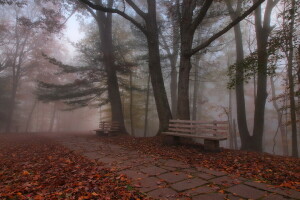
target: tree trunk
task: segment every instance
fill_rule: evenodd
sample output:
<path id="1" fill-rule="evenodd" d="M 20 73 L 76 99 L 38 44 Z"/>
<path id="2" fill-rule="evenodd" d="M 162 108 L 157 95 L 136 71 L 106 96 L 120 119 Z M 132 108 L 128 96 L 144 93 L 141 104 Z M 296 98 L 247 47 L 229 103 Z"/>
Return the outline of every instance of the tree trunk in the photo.
<path id="1" fill-rule="evenodd" d="M 232 113 L 232 91 L 231 89 L 227 92 L 229 92 L 229 105 L 228 114 L 229 130 L 229 137 L 230 135 L 229 141 L 229 145 L 230 149 L 234 149 L 234 144 L 233 140 L 234 142 L 233 129 Z"/>
<path id="2" fill-rule="evenodd" d="M 171 79 L 170 83 L 171 101 L 171 106 L 173 118 L 176 119 L 177 115 L 177 97 L 178 99 L 177 90 L 178 90 L 177 85 L 178 79 L 177 81 L 178 72 L 177 74 L 177 69 L 176 64 L 177 56 L 176 54 L 176 58 L 174 57 L 171 58 Z"/>
<path id="3" fill-rule="evenodd" d="M 27 134 L 29 127 L 30 123 L 34 112 L 34 110 L 38 102 L 39 101 L 35 100 L 33 106 L 32 106 L 27 119 L 26 124 L 25 131 Z"/>
<path id="4" fill-rule="evenodd" d="M 149 54 L 149 71 L 156 104 L 159 120 L 160 124 L 158 133 L 167 130 L 169 121 L 172 117 L 170 107 L 168 101 L 166 92 L 163 79 L 161 67 L 159 50 L 158 31 L 156 17 L 156 0 L 148 0 L 148 11 L 146 21 L 146 28 L 148 33 L 146 37 L 148 46 Z"/>
<path id="5" fill-rule="evenodd" d="M 114 62 L 115 59 L 113 54 L 113 50 L 112 27 L 112 14 L 108 13 L 106 14 L 100 11 L 97 11 L 97 21 L 101 40 L 100 45 L 101 51 L 103 54 L 103 62 L 107 76 L 107 81 L 108 97 L 110 102 L 112 115 L 112 121 L 116 121 L 120 123 L 121 133 L 127 133 L 125 128 L 123 111 L 122 106 L 121 98 L 119 90 L 119 84 L 118 84 L 116 68 Z"/>
<path id="6" fill-rule="evenodd" d="M 131 132 L 132 136 L 136 137 L 135 136 L 134 126 L 133 111 L 133 90 L 132 75 L 132 70 L 130 73 L 130 118 Z"/>
<path id="7" fill-rule="evenodd" d="M 193 100 L 192 118 L 192 120 L 197 120 L 197 108 L 198 96 L 199 84 L 198 69 L 199 66 L 195 66 L 195 78 L 194 85 Z"/>
<path id="8" fill-rule="evenodd" d="M 53 131 L 54 124 L 56 112 L 57 110 L 56 105 L 57 107 L 57 103 L 55 102 L 53 106 L 53 111 L 51 117 L 49 129 L 48 131 L 51 132 Z"/>
<path id="9" fill-rule="evenodd" d="M 243 61 L 244 57 L 243 43 L 243 39 L 240 24 L 238 24 L 234 26 L 235 41 L 236 49 L 236 62 L 238 67 L 237 67 L 235 76 L 236 82 L 235 90 L 236 92 L 236 96 L 237 116 L 237 120 L 238 128 L 240 133 L 241 141 L 241 149 L 247 149 L 247 143 L 249 143 L 250 135 L 247 124 L 247 120 L 245 103 L 244 88 L 244 69 L 243 65 L 239 65 L 239 63 Z M 232 21 L 238 16 L 241 8 L 237 6 L 238 7 L 236 11 L 234 11 L 231 4 L 229 0 L 225 0 L 226 4 L 229 11 L 230 15 Z"/>
<path id="10" fill-rule="evenodd" d="M 236 128 L 236 123 L 234 118 L 233 121 L 233 131 L 234 145 L 234 149 L 238 149 L 237 139 Z"/>
<path id="11" fill-rule="evenodd" d="M 288 74 L 289 90 L 290 110 L 291 119 L 292 133 L 292 156 L 294 157 L 298 157 L 298 152 L 297 133 L 297 125 L 296 114 L 295 95 L 294 86 L 293 67 L 293 52 L 294 54 L 293 47 L 293 38 L 295 14 L 295 0 L 292 0 L 292 7 L 290 11 L 291 16 L 291 20 L 289 25 L 288 44 L 288 50 L 289 48 L 288 55 Z"/>
<path id="12" fill-rule="evenodd" d="M 255 26 L 257 42 L 257 51 L 258 57 L 257 62 L 258 62 L 257 85 L 257 93 L 255 101 L 254 121 L 253 138 L 252 145 L 248 146 L 249 150 L 262 151 L 262 144 L 263 138 L 264 124 L 265 106 L 267 97 L 267 93 L 266 89 L 267 85 L 267 69 L 268 59 L 267 46 L 268 38 L 270 34 L 271 30 L 270 23 L 271 14 L 273 9 L 276 4 L 271 0 L 267 0 L 267 4 L 265 9 L 263 23 L 262 20 L 261 6 L 255 10 Z"/>
<path id="13" fill-rule="evenodd" d="M 275 86 L 274 81 L 272 75 L 270 78 L 271 89 L 272 95 L 272 99 L 273 105 L 277 113 L 277 117 L 278 125 L 279 128 L 281 133 L 282 147 L 282 152 L 284 156 L 288 156 L 288 148 L 287 135 L 286 133 L 284 124 L 282 123 L 283 115 L 283 114 L 277 103 L 275 99 L 276 95 L 275 90 Z"/>
<path id="14" fill-rule="evenodd" d="M 13 89 L 12 89 L 10 102 L 8 116 L 8 120 L 6 126 L 5 132 L 8 133 L 11 131 L 11 127 L 13 119 L 13 115 L 15 108 L 16 95 L 17 91 L 17 84 L 15 83 L 13 83 Z"/>
<path id="15" fill-rule="evenodd" d="M 148 136 L 147 135 L 148 125 L 148 115 L 149 101 L 150 85 L 150 75 L 148 75 L 147 86 L 146 100 L 145 105 L 145 116 L 144 131 L 144 137 Z"/>

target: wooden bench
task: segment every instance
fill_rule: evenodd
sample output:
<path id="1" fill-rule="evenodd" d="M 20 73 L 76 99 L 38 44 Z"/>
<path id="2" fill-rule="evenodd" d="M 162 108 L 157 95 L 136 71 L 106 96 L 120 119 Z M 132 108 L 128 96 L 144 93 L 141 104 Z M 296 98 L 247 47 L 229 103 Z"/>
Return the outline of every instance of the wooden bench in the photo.
<path id="1" fill-rule="evenodd" d="M 180 137 L 189 138 L 197 138 L 204 139 L 204 149 L 208 151 L 216 152 L 220 151 L 219 142 L 219 141 L 228 139 L 228 122 L 226 121 L 203 121 L 181 120 L 170 120 L 169 122 L 168 131 L 162 133 L 163 135 L 172 136 L 172 138 L 166 138 L 173 143 L 179 143 L 180 139 Z"/>
<path id="2" fill-rule="evenodd" d="M 99 123 L 99 128 L 93 131 L 97 132 L 96 133 L 96 134 L 101 136 L 106 135 L 108 136 L 118 132 L 120 132 L 120 126 L 119 122 L 114 121 L 110 122 L 104 122 L 104 121 Z"/>

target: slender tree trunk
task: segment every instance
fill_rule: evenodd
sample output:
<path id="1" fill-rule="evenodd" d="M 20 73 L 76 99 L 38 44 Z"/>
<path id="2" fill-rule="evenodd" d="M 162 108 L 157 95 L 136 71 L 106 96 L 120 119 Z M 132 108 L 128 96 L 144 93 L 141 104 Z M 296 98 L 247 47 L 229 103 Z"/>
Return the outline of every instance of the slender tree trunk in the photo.
<path id="1" fill-rule="evenodd" d="M 147 38 L 148 49 L 149 53 L 149 71 L 151 79 L 152 86 L 155 100 L 159 119 L 160 124 L 158 133 L 167 130 L 169 121 L 172 117 L 172 116 L 164 84 L 161 68 L 159 49 L 158 31 L 156 17 L 156 0 L 147 0 L 148 4 L 148 11 L 146 21 L 146 28 L 148 33 L 146 38 Z"/>
<path id="2" fill-rule="evenodd" d="M 27 119 L 26 124 L 25 131 L 27 134 L 31 120 L 36 106 L 38 102 L 39 101 L 35 100 L 33 106 L 32 106 Z"/>
<path id="3" fill-rule="evenodd" d="M 229 145 L 230 149 L 234 149 L 234 143 L 233 128 L 232 113 L 232 91 L 231 89 L 227 92 L 229 92 L 229 105 L 228 108 L 229 106 L 228 114 L 229 128 L 230 142 L 229 140 L 230 144 Z"/>
<path id="4" fill-rule="evenodd" d="M 135 136 L 134 124 L 133 113 L 133 87 L 132 74 L 132 70 L 130 73 L 130 118 L 131 132 L 132 136 L 136 137 Z"/>
<path id="5" fill-rule="evenodd" d="M 145 105 L 145 115 L 144 130 L 144 137 L 148 136 L 147 135 L 148 125 L 148 114 L 149 102 L 150 86 L 150 75 L 148 75 L 147 86 L 146 100 Z"/>
<path id="6" fill-rule="evenodd" d="M 294 157 L 298 157 L 298 151 L 297 132 L 297 125 L 296 114 L 295 95 L 294 86 L 293 67 L 293 55 L 294 51 L 293 46 L 293 38 L 295 14 L 295 0 L 292 0 L 292 7 L 290 11 L 291 17 L 291 21 L 289 25 L 288 44 L 288 50 L 289 48 L 288 55 L 288 74 L 289 90 L 290 110 L 291 119 L 292 131 L 292 156 Z"/>
<path id="7" fill-rule="evenodd" d="M 243 61 L 244 57 L 243 43 L 243 39 L 240 24 L 238 24 L 234 26 L 235 41 L 236 49 L 236 62 L 238 67 L 237 67 L 235 76 L 236 82 L 235 90 L 236 92 L 237 120 L 238 128 L 240 133 L 241 141 L 241 149 L 248 149 L 246 144 L 250 143 L 250 139 L 251 137 L 248 129 L 245 103 L 244 88 L 244 69 L 243 65 L 239 65 L 239 63 Z M 234 11 L 231 4 L 229 0 L 225 0 L 226 4 L 230 14 L 231 19 L 234 20 L 239 14 L 241 7 L 239 6 L 241 6 L 240 2 L 237 3 L 239 3 L 237 7 L 238 7 L 236 11 Z"/>
<path id="8" fill-rule="evenodd" d="M 56 106 L 57 108 L 57 103 L 55 102 L 53 106 L 53 109 L 51 117 L 50 124 L 48 132 L 52 132 L 53 130 L 55 118 L 57 109 Z"/>
<path id="9" fill-rule="evenodd" d="M 14 82 L 13 87 L 11 94 L 11 98 L 9 108 L 8 116 L 8 120 L 6 126 L 5 132 L 7 133 L 11 131 L 11 127 L 13 119 L 13 115 L 15 108 L 16 95 L 17 91 L 17 86 Z"/>
<path id="10" fill-rule="evenodd" d="M 108 96 L 111 106 L 112 117 L 112 121 L 116 121 L 119 122 L 121 129 L 121 133 L 127 133 L 125 128 L 123 111 L 117 76 L 116 68 L 114 62 L 115 60 L 113 50 L 112 27 L 112 14 L 108 13 L 106 14 L 100 11 L 96 11 L 97 19 L 101 42 L 100 43 L 101 47 L 101 51 L 103 54 L 103 62 L 107 76 L 107 80 Z M 110 0 L 110 5 L 113 2 Z"/>
<path id="11" fill-rule="evenodd" d="M 234 149 L 238 149 L 237 139 L 236 128 L 236 123 L 234 118 L 233 121 L 233 131 L 234 145 Z"/>
<path id="12" fill-rule="evenodd" d="M 284 156 L 288 156 L 288 148 L 287 135 L 285 129 L 285 127 L 282 121 L 283 117 L 283 114 L 277 103 L 275 99 L 276 96 L 275 87 L 274 81 L 272 75 L 270 78 L 271 88 L 273 103 L 273 105 L 277 113 L 277 119 L 279 128 L 281 133 L 282 147 L 282 152 Z"/>
<path id="13" fill-rule="evenodd" d="M 267 0 L 267 4 L 265 9 L 263 23 L 262 20 L 261 6 L 255 10 L 255 26 L 257 42 L 257 52 L 258 56 L 257 63 L 258 61 L 257 84 L 257 93 L 255 101 L 254 122 L 253 135 L 253 139 L 247 147 L 250 150 L 258 151 L 262 151 L 263 134 L 264 130 L 264 125 L 265 107 L 267 96 L 267 69 L 268 59 L 267 46 L 268 38 L 270 34 L 271 30 L 270 23 L 271 13 L 273 9 L 276 4 L 271 0 Z"/>

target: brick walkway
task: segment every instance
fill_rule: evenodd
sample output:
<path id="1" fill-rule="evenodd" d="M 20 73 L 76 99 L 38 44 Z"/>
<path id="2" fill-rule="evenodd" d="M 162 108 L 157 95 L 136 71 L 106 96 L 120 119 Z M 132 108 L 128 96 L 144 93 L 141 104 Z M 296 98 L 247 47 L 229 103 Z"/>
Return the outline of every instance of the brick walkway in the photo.
<path id="1" fill-rule="evenodd" d="M 120 146 L 101 142 L 101 137 L 93 136 L 86 137 L 70 135 L 62 137 L 62 136 L 56 138 L 59 142 L 68 148 L 90 159 L 94 159 L 103 163 L 108 167 L 116 169 L 120 174 L 124 174 L 131 178 L 135 187 L 139 187 L 140 191 L 144 192 L 149 196 L 158 199 L 165 199 L 220 200 L 228 199 L 232 200 L 251 199 L 275 200 L 292 199 L 300 199 L 300 192 L 289 189 L 285 190 L 277 188 L 264 184 L 247 180 L 243 178 L 234 177 L 223 172 L 214 171 L 204 168 L 194 168 L 184 163 L 175 160 L 167 159 L 160 159 L 128 150 Z"/>

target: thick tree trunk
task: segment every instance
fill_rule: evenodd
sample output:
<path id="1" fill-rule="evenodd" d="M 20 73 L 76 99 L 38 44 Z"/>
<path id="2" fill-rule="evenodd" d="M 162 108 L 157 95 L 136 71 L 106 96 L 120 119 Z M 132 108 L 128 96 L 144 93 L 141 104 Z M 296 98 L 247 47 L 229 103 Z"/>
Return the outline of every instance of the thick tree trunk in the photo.
<path id="1" fill-rule="evenodd" d="M 195 79 L 194 84 L 193 99 L 193 103 L 192 116 L 192 120 L 197 120 L 197 114 L 198 98 L 199 84 L 198 69 L 199 66 L 195 66 Z"/>
<path id="2" fill-rule="evenodd" d="M 190 112 L 189 93 L 189 81 L 191 65 L 190 57 L 187 57 L 181 56 L 180 65 L 179 75 L 178 88 L 178 103 L 177 114 L 179 119 L 185 120 L 189 120 L 190 118 Z"/>
<path id="3" fill-rule="evenodd" d="M 177 90 L 178 92 L 177 84 L 178 80 L 177 79 L 178 74 L 177 72 L 177 68 L 176 66 L 177 54 L 175 58 L 173 57 L 170 59 L 171 63 L 171 79 L 170 84 L 171 100 L 172 117 L 176 119 L 177 115 L 177 97 L 178 99 Z"/>
<path id="4" fill-rule="evenodd" d="M 179 119 L 186 120 L 190 120 L 189 84 L 189 79 L 191 67 L 192 67 L 191 62 L 191 53 L 193 44 L 194 36 L 196 30 L 199 25 L 203 20 L 206 14 L 212 3 L 212 1 L 205 1 L 199 13 L 195 18 L 194 13 L 198 1 L 185 0 L 182 2 L 181 9 L 180 32 L 181 43 L 180 60 L 179 74 L 178 89 L 178 102 L 177 114 Z"/>
<path id="5" fill-rule="evenodd" d="M 158 31 L 156 17 L 156 0 L 148 0 L 148 12 L 146 20 L 146 28 L 148 33 L 146 37 L 148 46 L 149 54 L 149 71 L 156 104 L 159 120 L 160 124 L 158 133 L 167 130 L 169 121 L 172 117 L 170 107 L 168 101 L 166 92 L 163 79 L 161 67 L 159 50 Z"/>
<path id="6" fill-rule="evenodd" d="M 100 45 L 101 51 L 103 54 L 103 62 L 107 77 L 108 97 L 111 105 L 112 121 L 116 121 L 119 122 L 121 129 L 121 133 L 127 133 L 125 128 L 123 111 L 122 106 L 121 98 L 119 90 L 119 86 L 117 76 L 117 74 L 114 62 L 115 59 L 113 53 L 112 26 L 112 14 L 110 13 L 106 14 L 97 10 L 97 21 L 101 40 Z"/>
<path id="7" fill-rule="evenodd" d="M 266 45 L 265 43 L 264 47 L 258 48 L 258 66 L 257 87 L 257 96 L 255 102 L 254 121 L 253 138 L 253 142 L 254 143 L 249 146 L 250 150 L 258 151 L 262 152 L 262 146 L 264 126 L 265 104 L 266 104 L 267 94 L 266 88 L 267 84 L 267 58 L 268 58 L 266 49 Z"/>

